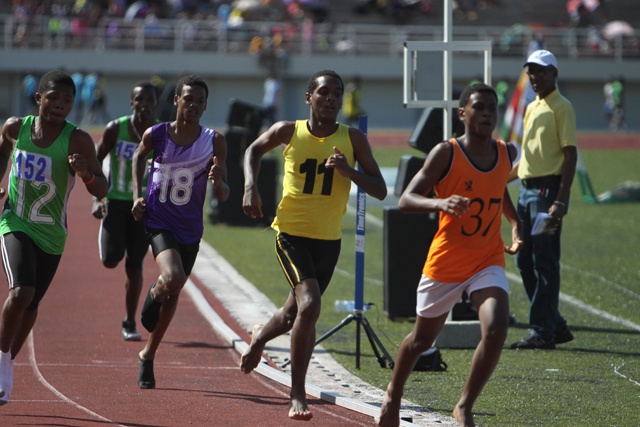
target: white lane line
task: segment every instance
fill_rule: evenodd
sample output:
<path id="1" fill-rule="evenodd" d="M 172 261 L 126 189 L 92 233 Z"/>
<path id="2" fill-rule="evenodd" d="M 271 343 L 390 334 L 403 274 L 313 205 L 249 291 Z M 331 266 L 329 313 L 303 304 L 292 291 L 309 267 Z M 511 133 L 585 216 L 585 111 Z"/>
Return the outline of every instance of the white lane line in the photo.
<path id="1" fill-rule="evenodd" d="M 76 367 L 95 368 L 118 369 L 130 371 L 131 369 L 131 364 L 75 364 L 53 363 L 39 363 L 39 367 Z M 160 364 L 155 366 L 161 366 L 163 370 L 230 370 L 237 369 L 237 366 L 221 366 L 217 367 L 207 366 L 195 366 L 175 365 L 171 364 L 165 365 Z"/>
<path id="2" fill-rule="evenodd" d="M 189 279 L 183 289 L 190 297 L 198 310 L 214 329 L 221 335 L 231 344 L 233 348 L 241 354 L 248 348 L 248 344 L 233 331 L 212 308 L 198 287 Z M 374 417 L 379 415 L 380 408 L 376 406 L 355 400 L 330 391 L 325 390 L 312 384 L 306 383 L 306 390 L 307 394 L 342 407 L 367 415 Z M 289 374 L 269 366 L 264 359 L 262 361 L 254 371 L 260 374 L 287 387 L 291 387 L 291 378 Z M 412 423 L 402 421 L 400 425 L 409 427 L 418 426 Z M 206 273 L 200 272 L 201 278 L 206 277 Z"/>
<path id="3" fill-rule="evenodd" d="M 631 321 L 599 309 L 588 304 L 576 298 L 561 292 L 560 299 L 565 302 L 575 306 L 583 310 L 607 320 L 640 331 L 640 325 Z M 587 275 L 598 280 L 603 283 L 613 287 L 633 298 L 640 299 L 640 294 L 626 288 L 614 282 L 603 277 L 590 272 L 586 272 L 562 263 L 561 268 Z M 383 227 L 383 221 L 371 215 L 366 215 L 366 222 L 377 227 Z M 506 273 L 509 279 L 522 284 L 521 276 L 511 273 Z M 353 275 L 343 270 L 335 270 L 342 275 L 348 274 Z M 355 213 L 355 208 L 349 206 L 347 210 L 350 213 Z M 377 279 L 370 279 L 365 277 L 365 281 L 374 281 Z"/>
<path id="4" fill-rule="evenodd" d="M 343 277 L 354 278 L 355 274 L 342 269 L 336 267 L 334 271 Z M 368 277 L 365 277 L 364 279 L 366 283 L 367 282 L 377 286 L 382 286 L 384 282 L 381 280 Z"/>
<path id="5" fill-rule="evenodd" d="M 637 386 L 640 386 L 640 382 L 636 381 L 621 373 L 620 370 L 623 366 L 624 368 L 624 364 L 623 364 L 619 366 L 614 366 L 614 373 L 619 376 L 625 379 L 626 379 L 632 383 Z"/>
<path id="6" fill-rule="evenodd" d="M 618 316 L 616 316 L 607 312 L 594 307 L 572 296 L 560 292 L 560 300 L 575 306 L 582 310 L 583 310 L 602 318 L 629 328 L 640 331 L 640 324 L 638 324 Z M 520 276 L 509 272 L 507 272 L 507 278 L 516 282 L 522 284 L 522 280 Z"/>
<path id="7" fill-rule="evenodd" d="M 605 278 L 601 276 L 591 272 L 564 264 L 561 264 L 561 268 L 565 269 L 571 272 L 587 276 L 591 278 L 594 278 L 604 284 L 615 288 L 623 293 L 636 299 L 640 300 L 640 294 L 629 289 L 615 282 Z"/>
<path id="8" fill-rule="evenodd" d="M 29 356 L 32 368 L 40 383 L 44 385 L 48 389 L 56 396 L 63 401 L 86 413 L 91 416 L 96 418 L 101 421 L 111 424 L 117 425 L 121 427 L 126 427 L 126 426 L 117 422 L 104 417 L 96 413 L 74 401 L 68 398 L 47 381 L 40 371 L 37 362 L 35 352 L 35 346 L 33 334 L 32 330 L 29 336 L 30 355 Z"/>

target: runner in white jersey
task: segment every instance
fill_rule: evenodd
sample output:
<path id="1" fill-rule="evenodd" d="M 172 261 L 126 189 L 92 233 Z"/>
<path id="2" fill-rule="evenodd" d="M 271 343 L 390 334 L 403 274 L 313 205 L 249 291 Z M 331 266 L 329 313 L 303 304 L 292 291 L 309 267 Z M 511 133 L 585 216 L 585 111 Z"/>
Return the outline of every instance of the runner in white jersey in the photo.
<path id="1" fill-rule="evenodd" d="M 153 362 L 160 343 L 175 313 L 180 292 L 187 280 L 195 261 L 203 231 L 203 210 L 208 178 L 213 183 L 216 197 L 221 203 L 228 199 L 229 193 L 226 164 L 227 151 L 224 135 L 200 125 L 200 119 L 207 106 L 208 88 L 205 82 L 197 76 L 189 75 L 178 82 L 174 99 L 177 109 L 176 121 L 159 124 L 145 131 L 141 142 L 133 156 L 133 183 L 134 203 L 132 212 L 137 221 L 143 221 L 160 274 L 155 283 L 151 285 L 142 310 L 141 323 L 151 333 L 144 348 L 139 354 L 139 367 L 138 386 L 143 389 L 155 388 L 156 383 L 153 368 Z M 153 150 L 152 163 L 145 199 L 143 195 L 143 178 L 146 166 L 146 157 Z"/>

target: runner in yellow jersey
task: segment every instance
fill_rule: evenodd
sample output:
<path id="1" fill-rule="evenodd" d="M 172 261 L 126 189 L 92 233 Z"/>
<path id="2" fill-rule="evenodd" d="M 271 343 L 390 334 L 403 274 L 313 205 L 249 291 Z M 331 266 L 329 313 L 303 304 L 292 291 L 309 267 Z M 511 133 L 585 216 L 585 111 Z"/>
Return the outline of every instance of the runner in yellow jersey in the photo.
<path id="1" fill-rule="evenodd" d="M 307 420 L 313 418 L 306 401 L 305 379 L 316 338 L 315 327 L 320 311 L 322 294 L 328 286 L 340 253 L 342 223 L 352 181 L 368 194 L 381 200 L 386 197 L 386 185 L 365 135 L 360 130 L 335 122 L 343 102 L 344 84 L 339 75 L 332 70 L 322 70 L 313 75 L 309 81 L 305 99 L 310 108 L 310 120 L 284 121 L 276 123 L 246 149 L 244 166 L 245 184 L 243 207 L 246 214 L 252 218 L 262 218 L 262 208 L 257 182 L 261 158 L 268 152 L 284 144 L 284 166 L 283 195 L 272 226 L 277 232 L 276 249 L 278 260 L 291 287 L 291 291 L 285 303 L 264 326 L 256 324 L 249 349 L 242 355 L 241 368 L 243 372 L 250 373 L 258 364 L 267 342 L 291 330 L 291 353 L 292 383 L 290 395 L 289 418 Z M 355 169 L 355 161 L 359 164 L 361 171 Z"/>

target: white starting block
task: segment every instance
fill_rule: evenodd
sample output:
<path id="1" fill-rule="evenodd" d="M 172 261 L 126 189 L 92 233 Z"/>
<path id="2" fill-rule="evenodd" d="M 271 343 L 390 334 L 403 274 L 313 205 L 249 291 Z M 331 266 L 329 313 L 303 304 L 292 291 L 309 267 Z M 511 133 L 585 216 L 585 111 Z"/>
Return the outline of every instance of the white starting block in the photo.
<path id="1" fill-rule="evenodd" d="M 452 320 L 451 312 L 434 344 L 437 348 L 475 348 L 481 340 L 481 335 L 480 320 Z"/>

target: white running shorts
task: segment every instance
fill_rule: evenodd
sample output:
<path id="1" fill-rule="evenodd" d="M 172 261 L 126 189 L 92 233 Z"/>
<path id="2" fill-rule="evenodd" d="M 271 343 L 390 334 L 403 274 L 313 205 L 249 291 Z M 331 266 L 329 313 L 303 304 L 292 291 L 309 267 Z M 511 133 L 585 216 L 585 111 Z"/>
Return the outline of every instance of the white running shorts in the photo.
<path id="1" fill-rule="evenodd" d="M 450 311 L 453 306 L 462 300 L 462 293 L 466 290 L 469 296 L 475 291 L 491 287 L 498 287 L 509 293 L 509 286 L 504 268 L 499 266 L 490 266 L 479 272 L 464 282 L 441 282 L 432 280 L 423 274 L 419 283 L 417 291 L 417 297 L 416 314 L 421 317 L 430 318 L 438 317 Z"/>

